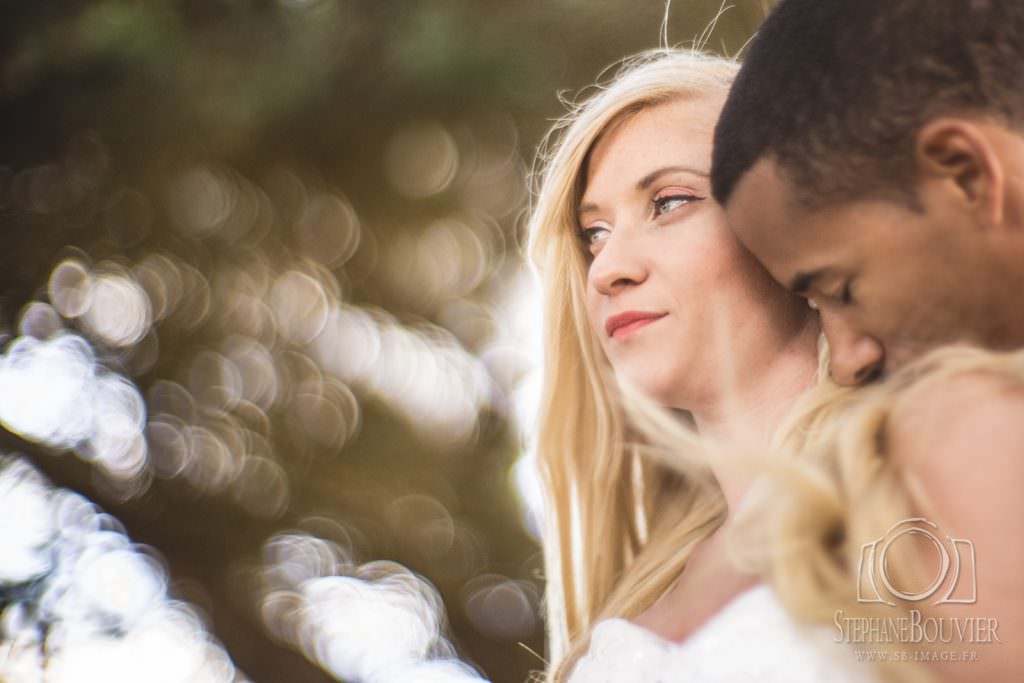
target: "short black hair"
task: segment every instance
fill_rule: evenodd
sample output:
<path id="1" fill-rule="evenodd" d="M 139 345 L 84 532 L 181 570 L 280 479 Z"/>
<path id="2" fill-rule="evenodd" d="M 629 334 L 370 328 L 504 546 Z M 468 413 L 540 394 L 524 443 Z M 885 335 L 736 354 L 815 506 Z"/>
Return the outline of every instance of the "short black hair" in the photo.
<path id="1" fill-rule="evenodd" d="M 992 118 L 1013 129 L 1024 131 L 1024 0 L 781 0 L 756 34 L 726 102 L 715 131 L 712 170 L 712 190 L 716 200 L 725 205 L 743 175 L 762 157 L 771 158 L 797 189 L 797 199 L 806 205 L 819 206 L 862 198 L 889 199 L 916 206 L 914 153 L 916 134 L 928 121 L 943 115 L 968 115 Z"/>

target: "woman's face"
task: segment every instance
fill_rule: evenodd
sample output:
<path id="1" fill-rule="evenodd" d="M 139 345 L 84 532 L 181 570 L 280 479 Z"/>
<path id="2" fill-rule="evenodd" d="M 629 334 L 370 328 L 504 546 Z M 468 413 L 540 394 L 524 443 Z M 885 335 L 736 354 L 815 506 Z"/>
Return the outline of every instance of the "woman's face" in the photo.
<path id="1" fill-rule="evenodd" d="M 726 366 L 732 374 L 755 369 L 779 342 L 772 316 L 791 328 L 793 315 L 805 316 L 808 309 L 777 285 L 733 237 L 720 206 L 711 197 L 709 175 L 712 135 L 723 99 L 707 97 L 679 99 L 642 110 L 607 129 L 591 152 L 579 213 L 580 238 L 591 259 L 588 271 L 586 303 L 591 324 L 615 370 L 667 406 L 688 409 L 721 389 Z"/>

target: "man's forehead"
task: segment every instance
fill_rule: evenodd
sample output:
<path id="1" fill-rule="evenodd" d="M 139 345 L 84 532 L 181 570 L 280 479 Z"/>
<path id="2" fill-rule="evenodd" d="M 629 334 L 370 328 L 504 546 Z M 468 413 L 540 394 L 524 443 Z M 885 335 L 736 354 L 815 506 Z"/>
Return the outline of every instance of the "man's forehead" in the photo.
<path id="1" fill-rule="evenodd" d="M 795 190 L 775 161 L 769 158 L 761 158 L 741 177 L 725 206 L 730 225 L 742 243 L 777 276 L 782 276 L 774 270 L 780 263 L 792 261 L 800 255 L 798 248 L 803 241 L 803 223 L 808 217 L 794 199 Z"/>
<path id="2" fill-rule="evenodd" d="M 862 232 L 849 222 L 856 216 L 838 205 L 821 208 L 810 208 L 800 201 L 798 188 L 776 162 L 770 159 L 761 159 L 742 177 L 726 207 L 727 217 L 738 239 L 779 283 L 792 291 L 803 294 L 815 283 L 849 269 L 861 260 L 862 245 L 853 237 Z"/>

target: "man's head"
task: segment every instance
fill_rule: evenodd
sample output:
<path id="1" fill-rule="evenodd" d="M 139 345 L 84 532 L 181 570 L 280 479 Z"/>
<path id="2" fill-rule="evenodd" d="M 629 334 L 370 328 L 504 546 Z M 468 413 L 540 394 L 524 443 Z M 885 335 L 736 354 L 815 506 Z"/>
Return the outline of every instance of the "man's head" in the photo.
<path id="1" fill-rule="evenodd" d="M 999 0 L 782 0 L 760 29 L 724 107 L 713 142 L 712 188 L 740 239 L 781 283 L 815 301 L 831 344 L 835 378 L 844 383 L 862 382 L 940 343 L 967 340 L 997 347 L 1024 346 L 1024 310 L 1018 301 L 1024 293 L 1024 1 Z"/>

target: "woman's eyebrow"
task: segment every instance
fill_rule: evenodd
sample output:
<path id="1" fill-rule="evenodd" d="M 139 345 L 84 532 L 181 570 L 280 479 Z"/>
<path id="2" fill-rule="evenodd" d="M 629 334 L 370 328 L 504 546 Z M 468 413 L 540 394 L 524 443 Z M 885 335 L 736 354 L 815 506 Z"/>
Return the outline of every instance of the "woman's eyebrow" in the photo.
<path id="1" fill-rule="evenodd" d="M 646 175 L 637 182 L 637 190 L 645 190 L 659 178 L 665 174 L 682 171 L 705 178 L 709 177 L 708 171 L 691 167 L 679 165 L 672 165 L 659 168 Z"/>

